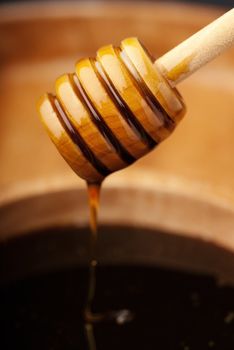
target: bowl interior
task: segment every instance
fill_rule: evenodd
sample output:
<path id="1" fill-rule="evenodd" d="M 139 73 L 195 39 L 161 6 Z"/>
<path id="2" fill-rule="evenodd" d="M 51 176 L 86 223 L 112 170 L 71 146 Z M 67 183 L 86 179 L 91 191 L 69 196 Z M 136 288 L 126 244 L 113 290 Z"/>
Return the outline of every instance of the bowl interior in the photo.
<path id="1" fill-rule="evenodd" d="M 181 235 L 174 236 L 145 229 L 125 227 L 111 227 L 103 226 L 100 230 L 97 254 L 98 264 L 96 279 L 96 291 L 93 303 L 93 311 L 101 313 L 112 310 L 131 313 L 133 319 L 128 323 L 104 322 L 85 326 L 82 315 L 87 296 L 88 274 L 88 241 L 89 233 L 87 228 L 67 227 L 56 227 L 11 239 L 0 245 L 1 265 L 4 269 L 0 271 L 0 298 L 1 310 L 0 319 L 5 328 L 0 340 L 2 348 L 12 348 L 23 345 L 25 349 L 35 348 L 71 349 L 78 348 L 90 350 L 90 338 L 93 345 L 108 349 L 128 349 L 132 346 L 139 350 L 145 347 L 150 350 L 158 346 L 164 346 L 168 349 L 185 349 L 186 347 L 228 349 L 234 345 L 233 331 L 233 300 L 234 288 L 223 284 L 225 273 L 233 265 L 233 254 L 204 242 L 191 240 Z"/>

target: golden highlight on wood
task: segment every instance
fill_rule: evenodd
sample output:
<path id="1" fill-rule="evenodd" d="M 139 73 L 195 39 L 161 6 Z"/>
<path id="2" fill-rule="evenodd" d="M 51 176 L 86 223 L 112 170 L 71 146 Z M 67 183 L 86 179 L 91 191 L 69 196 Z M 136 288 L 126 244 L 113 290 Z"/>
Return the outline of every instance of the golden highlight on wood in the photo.
<path id="1" fill-rule="evenodd" d="M 111 173 L 127 166 L 146 154 L 167 137 L 174 129 L 185 113 L 185 106 L 181 97 L 177 90 L 171 87 L 167 81 L 155 66 L 151 57 L 136 38 L 130 38 L 122 41 L 120 48 L 116 48 L 111 45 L 106 46 L 98 50 L 96 59 L 89 58 L 78 61 L 73 74 L 65 74 L 56 80 L 55 86 L 56 96 L 45 94 L 38 103 L 38 111 L 50 137 L 63 157 L 77 174 L 90 183 L 99 182 Z"/>

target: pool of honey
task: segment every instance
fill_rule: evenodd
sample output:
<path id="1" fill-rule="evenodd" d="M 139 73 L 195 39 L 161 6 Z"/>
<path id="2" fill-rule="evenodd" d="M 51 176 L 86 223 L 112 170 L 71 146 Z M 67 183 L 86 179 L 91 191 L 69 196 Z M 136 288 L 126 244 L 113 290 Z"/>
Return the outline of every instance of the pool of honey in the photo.
<path id="1" fill-rule="evenodd" d="M 209 349 L 234 349 L 234 287 L 218 285 L 212 276 L 176 269 L 138 263 L 106 264 L 98 257 L 96 293 L 92 305 L 93 311 L 100 312 L 111 310 L 131 310 L 135 316 L 130 322 L 122 323 L 105 321 L 93 324 L 91 330 L 83 320 L 83 310 L 87 299 L 89 248 L 89 229 L 66 228 L 64 229 L 52 229 L 0 243 L 1 270 L 0 275 L 1 330 L 0 345 L 1 349 L 14 349 L 18 348 L 31 349 L 80 349 L 84 350 L 103 349 L 141 349 L 152 350 L 157 348 L 170 350 Z M 127 228 L 109 227 L 101 229 L 101 245 L 105 244 L 108 235 L 130 237 L 135 229 Z M 81 237 L 78 245 L 77 236 Z M 144 230 L 146 237 L 148 232 Z"/>

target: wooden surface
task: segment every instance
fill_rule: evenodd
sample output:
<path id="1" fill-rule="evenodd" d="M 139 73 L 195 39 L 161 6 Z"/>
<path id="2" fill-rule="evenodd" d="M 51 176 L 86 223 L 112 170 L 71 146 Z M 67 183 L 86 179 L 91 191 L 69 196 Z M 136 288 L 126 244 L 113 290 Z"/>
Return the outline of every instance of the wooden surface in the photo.
<path id="1" fill-rule="evenodd" d="M 1 9 L 0 31 L 1 43 L 1 74 L 0 78 L 1 138 L 0 159 L 1 163 L 0 184 L 0 220 L 2 237 L 45 225 L 73 223 L 82 224 L 87 222 L 88 214 L 84 182 L 77 178 L 58 153 L 46 134 L 38 118 L 35 107 L 36 100 L 45 91 L 52 91 L 55 78 L 63 72 L 73 71 L 74 62 L 79 58 L 91 55 L 100 47 L 110 43 L 117 44 L 124 38 L 132 35 L 138 36 L 149 50 L 157 56 L 161 55 L 223 13 L 223 10 L 165 4 L 145 5 L 101 5 L 52 4 L 16 7 L 12 5 Z M 181 84 L 180 89 L 189 111 L 174 133 L 155 150 L 132 166 L 109 177 L 104 183 L 100 219 L 104 223 L 123 223 L 151 227 L 161 227 L 172 232 L 178 231 L 187 235 L 198 236 L 222 245 L 234 250 L 234 164 L 233 160 L 234 136 L 234 51 L 233 49 L 202 69 L 189 79 Z M 52 194 L 62 190 L 60 200 L 55 200 Z M 49 193 L 46 197 L 36 197 Z"/>

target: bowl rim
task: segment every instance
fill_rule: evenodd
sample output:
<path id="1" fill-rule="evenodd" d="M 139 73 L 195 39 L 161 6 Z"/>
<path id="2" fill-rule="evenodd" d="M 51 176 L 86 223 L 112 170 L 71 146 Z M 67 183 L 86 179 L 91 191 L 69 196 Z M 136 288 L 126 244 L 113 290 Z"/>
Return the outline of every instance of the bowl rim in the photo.
<path id="1" fill-rule="evenodd" d="M 110 182 L 104 183 L 101 195 L 101 203 L 99 221 L 101 225 L 113 225 L 118 224 L 164 231 L 173 234 L 182 233 L 184 236 L 209 242 L 234 252 L 234 239 L 233 235 L 234 219 L 234 209 L 231 203 L 201 188 L 198 183 L 196 188 L 185 181 L 179 182 L 177 178 L 163 176 L 155 178 L 152 174 L 143 174 L 139 171 L 138 176 L 130 178 L 127 182 L 125 176 L 114 179 Z M 61 226 L 74 224 L 80 227 L 86 226 L 88 222 L 87 192 L 83 183 L 79 182 L 75 185 L 62 177 L 39 183 L 32 182 L 31 187 L 27 185 L 27 193 L 24 186 L 20 187 L 19 193 L 14 189 L 14 196 L 0 205 L 0 240 L 35 230 L 56 225 Z M 141 182 L 141 176 L 147 177 L 147 181 Z"/>

